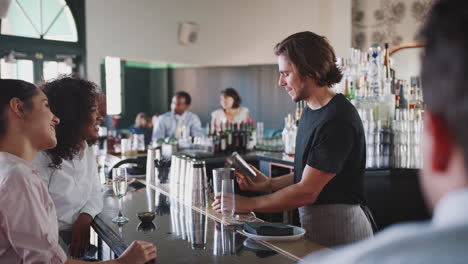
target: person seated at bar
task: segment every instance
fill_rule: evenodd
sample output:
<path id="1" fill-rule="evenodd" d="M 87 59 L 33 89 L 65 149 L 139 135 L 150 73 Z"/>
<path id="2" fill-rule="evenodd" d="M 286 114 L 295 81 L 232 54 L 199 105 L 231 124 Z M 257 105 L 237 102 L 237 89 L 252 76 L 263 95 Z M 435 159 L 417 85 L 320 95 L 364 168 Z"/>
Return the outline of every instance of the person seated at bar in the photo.
<path id="1" fill-rule="evenodd" d="M 129 129 L 130 133 L 140 135 L 144 135 L 145 141 L 145 145 L 149 145 L 151 141 L 151 135 L 152 131 L 150 127 L 150 121 L 148 117 L 145 113 L 141 112 L 139 113 L 138 113 L 135 119 L 135 123 L 129 127 Z"/>
<path id="2" fill-rule="evenodd" d="M 153 114 L 155 115 L 152 115 L 151 120 L 149 127 L 152 129 L 157 125 L 159 118 L 157 114 Z"/>
<path id="3" fill-rule="evenodd" d="M 363 125 L 356 109 L 343 94 L 336 94 L 331 87 L 342 79 L 342 74 L 337 66 L 334 51 L 327 39 L 312 32 L 299 32 L 288 37 L 276 45 L 274 54 L 278 57 L 279 77 L 279 85 L 283 87 L 294 102 L 304 101 L 307 103 L 299 123 L 295 145 L 294 172 L 279 177 L 269 178 L 257 170 L 254 180 L 244 175 L 236 173 L 240 189 L 273 193 L 255 197 L 235 196 L 235 210 L 240 213 L 252 212 L 280 212 L 298 208 L 301 225 L 306 231 L 305 238 L 328 247 L 332 247 L 358 241 L 373 235 L 370 212 L 365 205 L 364 179 L 366 156 L 366 145 Z M 213 204 L 215 210 L 220 210 L 220 195 Z"/>
<path id="4" fill-rule="evenodd" d="M 38 151 L 54 148 L 57 142 L 55 129 L 60 121 L 50 110 L 46 95 L 33 84 L 20 80 L 0 79 L 0 263 L 66 263 L 70 264 L 87 262 L 69 259 L 59 244 L 57 215 L 54 203 L 36 168 L 32 162 Z M 101 262 L 110 264 L 137 263 L 142 264 L 156 257 L 156 248 L 150 243 L 142 241 L 134 241 L 126 251 L 116 260 Z"/>
<path id="5" fill-rule="evenodd" d="M 96 157 L 91 146 L 98 140 L 98 127 L 103 119 L 98 110 L 99 91 L 96 85 L 89 81 L 73 77 L 65 77 L 42 84 L 41 88 L 48 98 L 51 111 L 62 121 L 56 127 L 57 145 L 53 148 L 38 153 L 33 162 L 39 169 L 42 178 L 56 207 L 58 219 L 60 235 L 66 251 L 73 257 L 82 257 L 87 251 L 89 244 L 90 226 L 95 216 L 102 211 L 103 204 L 101 186 L 98 175 Z"/>
<path id="6" fill-rule="evenodd" d="M 172 99 L 171 106 L 171 111 L 160 115 L 159 119 L 155 127 L 154 125 L 152 139 L 159 139 L 169 137 L 180 137 L 184 129 L 192 136 L 203 136 L 203 131 L 202 131 L 200 118 L 195 114 L 188 111 L 191 103 L 191 97 L 188 93 L 183 91 L 178 91 L 180 92 L 176 92 Z"/>
<path id="7" fill-rule="evenodd" d="M 426 46 L 422 56 L 422 89 L 426 106 L 423 121 L 424 125 L 421 148 L 423 163 L 419 178 L 426 203 L 433 213 L 432 219 L 420 222 L 396 224 L 382 231 L 372 238 L 327 254 L 313 254 L 305 259 L 309 263 L 398 263 L 468 263 L 468 144 L 468 87 L 468 37 L 466 33 L 466 25 L 468 25 L 468 2 L 464 0 L 437 0 L 428 16 L 421 35 Z"/>
<path id="8" fill-rule="evenodd" d="M 221 91 L 220 98 L 220 103 L 222 108 L 216 110 L 211 113 L 211 124 L 219 128 L 221 123 L 225 124 L 227 120 L 230 123 L 237 123 L 246 122 L 249 118 L 249 111 L 246 107 L 241 107 L 242 100 L 240 96 L 236 90 L 232 88 L 227 88 Z"/>

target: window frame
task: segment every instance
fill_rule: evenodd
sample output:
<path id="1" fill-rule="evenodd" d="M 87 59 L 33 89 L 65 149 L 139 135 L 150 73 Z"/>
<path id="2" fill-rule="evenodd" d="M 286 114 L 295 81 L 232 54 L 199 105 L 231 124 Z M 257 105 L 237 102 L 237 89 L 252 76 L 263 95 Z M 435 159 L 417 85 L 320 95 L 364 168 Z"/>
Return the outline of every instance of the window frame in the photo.
<path id="1" fill-rule="evenodd" d="M 69 8 L 75 21 L 78 38 L 78 42 L 72 42 L 31 38 L 0 34 L 0 56 L 5 56 L 11 51 L 19 52 L 26 54 L 26 59 L 32 59 L 34 64 L 34 76 L 35 82 L 40 82 L 42 77 L 43 61 L 50 60 L 61 61 L 55 56 L 60 55 L 64 55 L 75 56 L 74 62 L 76 66 L 73 68 L 73 72 L 79 72 L 84 78 L 87 74 L 86 63 L 86 45 L 85 22 L 85 1 L 65 0 L 65 1 Z M 17 59 L 24 59 L 22 57 Z"/>

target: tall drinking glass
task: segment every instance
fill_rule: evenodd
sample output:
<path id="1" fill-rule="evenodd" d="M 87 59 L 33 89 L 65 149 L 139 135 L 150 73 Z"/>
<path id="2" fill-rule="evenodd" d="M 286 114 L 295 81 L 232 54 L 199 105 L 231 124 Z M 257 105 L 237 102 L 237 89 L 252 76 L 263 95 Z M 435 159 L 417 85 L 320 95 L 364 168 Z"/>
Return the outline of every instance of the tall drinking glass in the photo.
<path id="1" fill-rule="evenodd" d="M 235 211 L 235 207 L 234 186 L 234 180 L 232 179 L 223 179 L 221 182 L 221 210 L 223 215 L 230 216 L 234 216 Z"/>
<path id="2" fill-rule="evenodd" d="M 129 219 L 123 216 L 122 211 L 122 198 L 126 195 L 127 191 L 127 172 L 126 168 L 114 168 L 112 171 L 113 189 L 116 197 L 118 198 L 119 202 L 119 212 L 118 216 L 112 219 L 113 222 L 118 223 L 125 223 L 129 221 Z"/>
<path id="3" fill-rule="evenodd" d="M 217 168 L 212 170 L 213 176 L 213 192 L 214 196 L 221 192 L 222 182 L 223 179 L 234 179 L 235 177 L 235 169 L 231 168 Z"/>

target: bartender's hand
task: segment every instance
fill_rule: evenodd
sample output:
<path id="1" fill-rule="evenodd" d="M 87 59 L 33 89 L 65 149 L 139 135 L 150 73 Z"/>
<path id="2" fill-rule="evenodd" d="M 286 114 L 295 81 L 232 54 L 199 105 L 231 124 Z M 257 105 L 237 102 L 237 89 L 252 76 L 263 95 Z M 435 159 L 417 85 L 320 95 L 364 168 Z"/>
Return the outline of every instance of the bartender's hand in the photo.
<path id="1" fill-rule="evenodd" d="M 235 213 L 240 214 L 249 213 L 253 211 L 252 209 L 253 207 L 252 199 L 245 197 L 237 195 L 227 195 L 223 198 L 225 199 L 227 204 L 232 204 L 227 200 L 231 199 L 235 199 Z M 222 213 L 221 208 L 221 193 L 220 193 L 214 197 L 215 199 L 213 203 L 212 204 L 212 208 L 219 213 Z"/>
<path id="2" fill-rule="evenodd" d="M 258 170 L 253 166 L 249 164 L 250 167 L 255 171 L 256 175 L 256 176 L 253 180 L 249 177 L 240 173 L 237 171 L 235 172 L 236 178 L 237 181 L 241 189 L 241 190 L 258 191 L 262 191 L 264 192 L 271 191 L 271 181 L 268 177 Z"/>
<path id="3" fill-rule="evenodd" d="M 151 243 L 144 241 L 133 241 L 131 244 L 117 260 L 119 263 L 126 264 L 143 264 L 147 262 L 156 258 L 157 254 L 157 248 Z"/>
<path id="4" fill-rule="evenodd" d="M 72 234 L 70 248 L 70 253 L 72 257 L 79 258 L 83 256 L 89 249 L 90 235 L 90 226 L 93 220 L 93 219 L 90 215 L 85 213 L 81 213 L 78 217 L 73 226 L 72 230 Z"/>

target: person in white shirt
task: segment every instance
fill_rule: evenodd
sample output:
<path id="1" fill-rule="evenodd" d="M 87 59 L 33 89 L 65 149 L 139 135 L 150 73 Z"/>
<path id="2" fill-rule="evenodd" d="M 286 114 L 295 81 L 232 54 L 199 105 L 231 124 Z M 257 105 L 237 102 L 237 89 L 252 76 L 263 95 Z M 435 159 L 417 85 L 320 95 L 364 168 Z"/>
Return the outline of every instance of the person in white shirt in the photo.
<path id="1" fill-rule="evenodd" d="M 219 128 L 221 123 L 225 124 L 228 120 L 230 124 L 231 123 L 237 123 L 246 122 L 249 118 L 249 112 L 248 108 L 241 107 L 242 100 L 240 96 L 236 90 L 232 88 L 227 88 L 221 91 L 220 98 L 220 103 L 222 108 L 216 110 L 211 113 L 211 124 Z"/>
<path id="2" fill-rule="evenodd" d="M 8 79 L 0 79 L 0 263 L 22 263 L 26 264 L 39 263 L 68 264 L 89 263 L 68 258 L 58 242 L 58 225 L 55 206 L 32 161 L 38 151 L 52 148 L 57 144 L 56 135 L 56 128 L 60 121 L 50 110 L 46 95 L 34 85 L 25 81 Z M 134 241 L 118 259 L 98 263 L 115 264 L 131 263 L 142 264 L 156 257 L 157 253 L 156 247 L 152 243 L 141 241 Z"/>
<path id="3" fill-rule="evenodd" d="M 60 233 L 60 237 L 65 244 L 65 249 L 69 249 L 69 254 L 74 257 L 82 257 L 86 252 L 89 246 L 90 226 L 95 216 L 102 211 L 103 202 L 100 182 L 98 176 L 96 158 L 90 146 L 95 143 L 98 137 L 98 127 L 102 120 L 97 107 L 97 100 L 99 96 L 98 87 L 93 83 L 79 78 L 66 77 L 43 84 L 41 88 L 48 97 L 52 112 L 63 121 L 56 127 L 58 144 L 55 148 L 39 152 L 33 163 L 39 168 L 40 174 L 55 204 L 57 212 Z"/>
<path id="4" fill-rule="evenodd" d="M 433 210 L 433 217 L 429 221 L 395 225 L 379 233 L 372 238 L 350 246 L 335 250 L 330 253 L 317 253 L 305 258 L 305 263 L 384 263 L 468 263 L 468 124 L 468 46 L 468 36 L 465 29 L 468 24 L 468 0 L 439 0 L 434 3 L 421 34 L 426 45 L 422 58 L 422 68 L 421 72 L 424 101 L 427 107 L 424 113 L 422 143 L 423 166 L 420 172 L 420 182 L 428 207 Z"/>
<path id="5" fill-rule="evenodd" d="M 188 132 L 190 136 L 203 136 L 203 131 L 202 131 L 200 118 L 195 114 L 188 111 L 191 103 L 191 97 L 188 93 L 183 91 L 178 91 L 180 92 L 176 92 L 172 99 L 171 106 L 171 111 L 160 115 L 158 122 L 154 125 L 153 130 L 152 136 L 153 140 L 166 138 L 167 137 L 180 137 L 184 131 Z"/>

